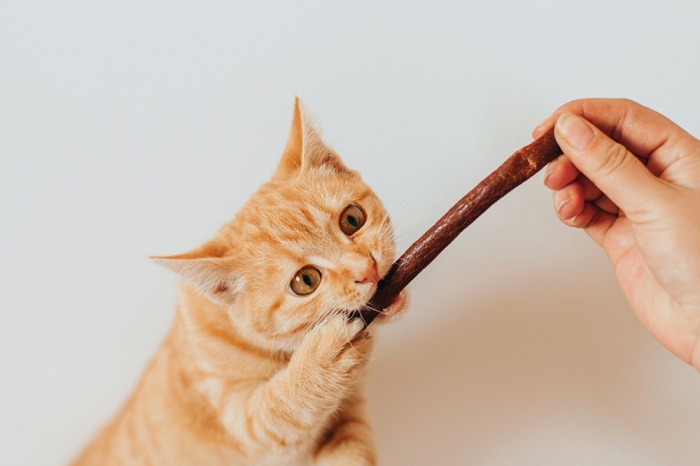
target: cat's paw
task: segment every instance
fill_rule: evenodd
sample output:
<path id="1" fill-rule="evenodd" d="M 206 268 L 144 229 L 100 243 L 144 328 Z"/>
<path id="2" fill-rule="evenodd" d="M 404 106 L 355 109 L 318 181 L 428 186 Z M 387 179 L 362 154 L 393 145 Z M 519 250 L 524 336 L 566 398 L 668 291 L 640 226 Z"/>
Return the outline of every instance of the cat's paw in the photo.
<path id="1" fill-rule="evenodd" d="M 293 354 L 289 367 L 296 367 L 303 378 L 308 379 L 310 383 L 335 385 L 352 384 L 366 365 L 369 360 L 373 346 L 373 340 L 364 326 L 363 322 L 357 318 L 350 319 L 344 314 L 338 314 L 330 317 L 320 324 L 305 337 L 300 346 Z"/>
<path id="2" fill-rule="evenodd" d="M 361 412 L 351 410 L 344 419 L 342 413 L 340 419 L 330 432 L 326 433 L 327 441 L 319 446 L 319 450 L 315 455 L 314 466 L 373 466 L 377 465 L 376 452 L 372 430 L 368 421 Z"/>
<path id="3" fill-rule="evenodd" d="M 373 451 L 366 452 L 359 449 L 354 445 L 347 444 L 339 446 L 336 450 L 330 451 L 322 451 L 315 460 L 314 466 L 376 466 L 377 462 L 376 457 Z M 360 444 L 360 448 L 364 447 Z"/>

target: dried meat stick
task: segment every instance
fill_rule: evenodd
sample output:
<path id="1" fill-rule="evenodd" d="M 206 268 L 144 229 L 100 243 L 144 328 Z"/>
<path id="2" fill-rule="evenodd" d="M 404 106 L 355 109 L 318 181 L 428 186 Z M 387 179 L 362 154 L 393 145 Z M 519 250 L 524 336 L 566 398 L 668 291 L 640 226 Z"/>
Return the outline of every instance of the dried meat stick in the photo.
<path id="1" fill-rule="evenodd" d="M 546 134 L 516 152 L 461 199 L 419 239 L 409 247 L 406 251 L 393 265 L 385 277 L 380 281 L 376 292 L 366 307 L 359 312 L 367 327 L 379 315 L 377 311 L 387 308 L 404 288 L 426 267 L 467 227 L 492 205 L 516 187 L 532 176 L 562 153 L 554 138 L 553 129 Z"/>

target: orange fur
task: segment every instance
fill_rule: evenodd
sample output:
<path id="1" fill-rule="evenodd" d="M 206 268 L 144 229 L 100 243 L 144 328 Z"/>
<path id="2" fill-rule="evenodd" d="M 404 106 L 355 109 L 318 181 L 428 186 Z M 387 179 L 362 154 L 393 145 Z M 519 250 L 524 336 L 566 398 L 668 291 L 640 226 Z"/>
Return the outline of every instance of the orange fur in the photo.
<path id="1" fill-rule="evenodd" d="M 75 465 L 213 465 L 376 464 L 371 428 L 363 413 L 362 378 L 374 342 L 357 318 L 351 321 L 343 311 L 359 310 L 375 292 L 378 278 L 386 274 L 394 258 L 393 232 L 383 206 L 357 173 L 346 168 L 336 154 L 324 144 L 302 114 L 297 101 L 290 135 L 282 159 L 270 182 L 260 188 L 231 222 L 225 225 L 215 238 L 196 250 L 176 256 L 153 258 L 178 273 L 184 279 L 172 328 L 125 407 L 76 460 Z M 319 287 L 309 295 L 297 296 L 289 289 L 292 276 L 305 265 L 312 265 L 322 273 Z M 359 205 L 366 214 L 366 223 L 350 237 L 339 228 L 340 215 L 349 204 Z"/>

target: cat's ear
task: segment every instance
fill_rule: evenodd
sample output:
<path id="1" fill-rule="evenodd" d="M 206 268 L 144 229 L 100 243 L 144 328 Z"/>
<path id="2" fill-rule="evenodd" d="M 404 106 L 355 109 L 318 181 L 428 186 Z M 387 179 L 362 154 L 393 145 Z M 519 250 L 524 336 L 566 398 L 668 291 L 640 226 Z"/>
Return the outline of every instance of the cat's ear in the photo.
<path id="1" fill-rule="evenodd" d="M 273 178 L 285 179 L 309 169 L 327 167 L 337 171 L 348 171 L 337 154 L 324 144 L 313 125 L 309 116 L 305 114 L 297 96 L 295 101 L 292 125 L 284 152 Z"/>
<path id="2" fill-rule="evenodd" d="M 170 256 L 151 256 L 153 261 L 174 271 L 184 279 L 197 287 L 211 298 L 218 302 L 228 304 L 232 303 L 241 286 L 242 279 L 237 271 L 236 259 L 231 257 L 222 257 L 219 253 L 218 249 L 210 244 L 205 245 L 192 251 L 182 254 Z"/>

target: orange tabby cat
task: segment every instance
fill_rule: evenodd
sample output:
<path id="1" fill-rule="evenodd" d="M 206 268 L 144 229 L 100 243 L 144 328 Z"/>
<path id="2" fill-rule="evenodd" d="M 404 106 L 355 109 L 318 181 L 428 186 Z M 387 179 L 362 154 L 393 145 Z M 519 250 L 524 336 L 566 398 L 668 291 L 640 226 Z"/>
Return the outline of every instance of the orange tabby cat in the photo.
<path id="1" fill-rule="evenodd" d="M 385 209 L 371 190 L 324 143 L 300 111 L 297 100 L 290 135 L 281 161 L 271 180 L 260 188 L 232 221 L 224 226 L 215 238 L 190 253 L 154 259 L 178 273 L 184 279 L 172 328 L 127 404 L 78 459 L 75 465 L 215 465 L 376 464 L 371 428 L 363 414 L 362 379 L 374 343 L 359 319 L 349 319 L 346 313 L 365 306 L 394 260 L 393 232 Z M 381 316 L 397 315 L 404 307 L 403 293 Z"/>

